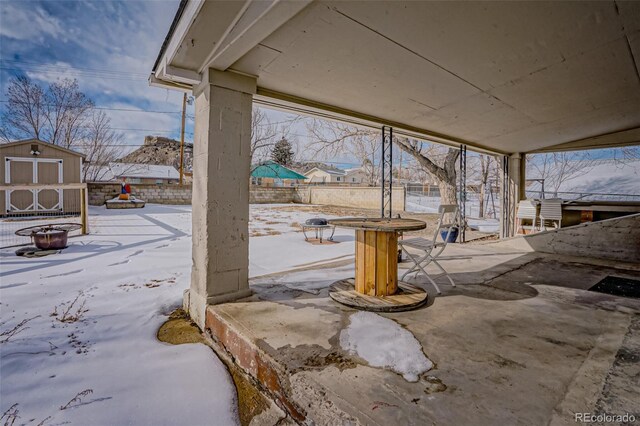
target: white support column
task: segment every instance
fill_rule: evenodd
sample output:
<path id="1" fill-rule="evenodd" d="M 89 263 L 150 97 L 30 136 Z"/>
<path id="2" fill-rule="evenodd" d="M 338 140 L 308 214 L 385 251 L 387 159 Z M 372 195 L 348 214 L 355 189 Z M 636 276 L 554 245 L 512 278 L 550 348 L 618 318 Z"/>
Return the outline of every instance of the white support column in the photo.
<path id="1" fill-rule="evenodd" d="M 248 285 L 249 201 L 250 152 L 252 97 L 256 90 L 256 79 L 238 74 L 209 69 L 203 77 L 202 83 L 194 89 L 195 101 L 195 124 L 194 137 L 192 215 L 192 269 L 190 290 L 185 295 L 185 305 L 191 317 L 200 327 L 204 328 L 206 305 L 222 303 L 251 295 Z"/>
<path id="2" fill-rule="evenodd" d="M 501 169 L 503 175 L 503 179 L 501 187 L 501 206 L 500 237 L 505 238 L 510 237 L 515 235 L 516 225 L 516 212 L 519 201 L 525 198 L 525 154 L 520 153 L 516 153 L 506 157 L 507 164 L 502 166 Z"/>

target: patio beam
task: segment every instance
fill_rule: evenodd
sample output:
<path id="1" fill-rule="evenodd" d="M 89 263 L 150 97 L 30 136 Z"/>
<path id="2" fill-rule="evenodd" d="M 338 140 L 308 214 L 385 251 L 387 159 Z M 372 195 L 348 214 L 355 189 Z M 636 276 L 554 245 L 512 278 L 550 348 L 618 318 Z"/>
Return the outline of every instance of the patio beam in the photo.
<path id="1" fill-rule="evenodd" d="M 247 1 L 227 30 L 214 46 L 201 67 L 199 71 L 209 68 L 221 70 L 227 70 L 231 65 L 242 57 L 259 43 L 297 14 L 309 4 L 311 0 L 284 1 L 278 0 L 263 0 L 261 1 Z"/>
<path id="2" fill-rule="evenodd" d="M 222 303 L 251 295 L 248 280 L 249 235 L 248 231 L 249 211 L 249 192 L 252 97 L 256 87 L 256 79 L 238 74 L 207 69 L 203 75 L 203 82 L 194 89 L 195 100 L 195 117 L 193 175 L 193 220 L 192 256 L 193 260 L 190 289 L 185 295 L 184 305 L 191 317 L 200 327 L 204 329 L 206 305 Z"/>
<path id="3" fill-rule="evenodd" d="M 506 155 L 508 152 L 495 150 L 477 143 L 445 134 L 378 117 L 328 104 L 275 91 L 262 87 L 257 87 L 257 95 L 253 98 L 255 103 L 269 108 L 341 122 L 347 124 L 378 130 L 383 124 L 394 128 L 394 133 L 411 138 L 433 142 L 456 148 L 466 144 L 470 150 L 491 155 Z"/>
<path id="4" fill-rule="evenodd" d="M 520 201 L 526 198 L 525 192 L 526 168 L 526 155 L 523 153 L 516 153 L 504 157 L 506 160 L 506 167 L 501 167 L 503 178 L 501 186 L 500 232 L 500 238 L 506 238 L 514 236 L 517 228 L 516 219 L 517 206 Z"/>
<path id="5" fill-rule="evenodd" d="M 584 150 L 611 148 L 640 145 L 640 126 L 613 132 L 606 133 L 591 137 L 563 143 L 556 145 L 533 151 L 531 153 L 539 153 L 565 151 Z"/>

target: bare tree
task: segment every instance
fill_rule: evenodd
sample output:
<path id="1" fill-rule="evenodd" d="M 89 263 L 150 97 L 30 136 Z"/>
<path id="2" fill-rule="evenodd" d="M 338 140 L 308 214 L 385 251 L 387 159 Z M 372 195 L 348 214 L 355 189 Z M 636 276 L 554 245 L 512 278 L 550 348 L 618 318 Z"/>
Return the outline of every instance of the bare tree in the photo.
<path id="1" fill-rule="evenodd" d="M 259 162 L 267 158 L 271 147 L 275 144 L 278 131 L 277 125 L 274 125 L 262 109 L 258 108 L 253 108 L 251 126 L 251 144 L 250 153 L 252 162 Z"/>
<path id="2" fill-rule="evenodd" d="M 45 93 L 41 86 L 33 82 L 27 76 L 18 76 L 10 81 L 6 93 L 7 101 L 7 105 L 2 117 L 2 136 L 7 142 L 13 139 L 28 138 L 42 139 L 43 129 L 46 124 L 46 106 Z"/>
<path id="3" fill-rule="evenodd" d="M 422 142 L 407 138 L 399 137 L 394 142 L 405 152 L 411 155 L 427 172 L 433 176 L 440 190 L 441 204 L 457 204 L 456 171 L 456 161 L 459 155 L 459 150 Z"/>
<path id="4" fill-rule="evenodd" d="M 631 161 L 640 159 L 640 144 L 635 146 L 631 146 L 623 147 L 618 149 L 614 149 L 614 158 L 623 161 Z M 619 150 L 620 154 L 616 154 Z"/>
<path id="5" fill-rule="evenodd" d="M 312 140 L 311 146 L 316 156 L 327 158 L 334 158 L 341 154 L 349 154 L 357 159 L 368 185 L 374 186 L 380 178 L 380 171 L 376 164 L 376 159 L 380 151 L 380 137 L 378 132 L 347 125 L 340 123 L 316 119 L 311 119 L 306 122 L 308 131 Z"/>
<path id="6" fill-rule="evenodd" d="M 399 148 L 413 157 L 420 166 L 434 178 L 440 190 L 442 204 L 457 204 L 456 177 L 456 161 L 459 155 L 459 150 L 452 148 L 448 148 L 403 137 L 397 137 L 394 141 Z M 307 128 L 313 139 L 316 147 L 316 154 L 335 155 L 339 153 L 349 152 L 354 155 L 353 142 L 359 140 L 368 140 L 370 144 L 368 146 L 370 150 L 379 149 L 380 145 L 380 136 L 378 132 L 338 123 L 314 119 L 308 122 Z M 372 151 L 366 159 L 375 158 L 376 151 Z M 365 166 L 365 158 L 360 159 Z M 366 164 L 376 164 L 372 161 Z"/>
<path id="7" fill-rule="evenodd" d="M 350 151 L 360 163 L 361 169 L 366 178 L 366 183 L 370 186 L 375 186 L 380 178 L 380 168 L 376 166 L 375 158 L 379 155 L 381 147 L 380 136 L 372 132 L 368 134 L 359 134 L 353 138 Z"/>
<path id="8" fill-rule="evenodd" d="M 113 130 L 111 124 L 109 117 L 102 111 L 95 111 L 91 114 L 87 124 L 87 130 L 85 138 L 79 146 L 79 150 L 86 155 L 85 161 L 89 164 L 83 170 L 84 181 L 94 181 L 101 180 L 108 169 L 109 163 L 119 158 L 123 151 L 123 135 Z"/>
<path id="9" fill-rule="evenodd" d="M 485 200 L 487 196 L 487 189 L 492 192 L 492 189 L 489 180 L 491 171 L 497 164 L 494 157 L 489 155 L 480 154 L 479 157 L 479 194 L 478 193 L 479 201 L 479 217 L 484 219 L 486 212 Z"/>
<path id="10" fill-rule="evenodd" d="M 80 90 L 76 80 L 65 79 L 57 82 L 51 83 L 46 89 L 26 76 L 17 76 L 10 81 L 7 90 L 7 106 L 3 116 L 3 126 L 2 134 L 4 139 L 9 140 L 16 138 L 32 138 L 69 148 L 76 142 L 83 139 L 87 127 L 86 122 L 90 117 L 90 112 L 94 105 L 92 101 Z"/>
<path id="11" fill-rule="evenodd" d="M 94 106 L 93 102 L 83 93 L 79 89 L 77 80 L 65 79 L 51 84 L 45 94 L 45 115 L 48 126 L 45 127 L 46 139 L 49 143 L 62 146 L 66 148 L 70 148 L 74 142 L 82 138 L 86 128 L 85 123 L 89 118 L 89 112 Z"/>
<path id="12" fill-rule="evenodd" d="M 550 192 L 557 193 L 564 183 L 589 173 L 596 164 L 589 151 L 575 151 L 573 152 L 559 152 L 539 154 L 531 154 L 527 156 L 527 175 L 539 179 L 544 179 L 545 192 Z"/>
<path id="13" fill-rule="evenodd" d="M 67 79 L 52 83 L 45 89 L 25 76 L 18 76 L 11 80 L 7 89 L 7 108 L 3 114 L 2 137 L 8 141 L 17 138 L 34 138 L 56 145 L 78 150 L 86 154 L 85 168 L 82 172 L 85 180 L 96 180 L 101 170 L 110 162 L 118 158 L 124 149 L 122 134 L 114 131 L 109 118 L 104 112 L 96 110 L 93 103 L 79 88 L 77 81 Z"/>
<path id="14" fill-rule="evenodd" d="M 407 179 L 412 182 L 418 182 L 423 186 L 428 184 L 430 185 L 433 179 L 429 173 L 425 171 L 421 165 L 414 159 L 410 160 L 405 162 L 403 176 Z"/>

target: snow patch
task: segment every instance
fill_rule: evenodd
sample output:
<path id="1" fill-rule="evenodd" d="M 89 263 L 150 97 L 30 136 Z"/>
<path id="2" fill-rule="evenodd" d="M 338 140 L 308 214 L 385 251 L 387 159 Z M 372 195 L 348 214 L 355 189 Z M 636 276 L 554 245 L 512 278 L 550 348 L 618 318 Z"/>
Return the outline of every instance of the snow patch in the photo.
<path id="1" fill-rule="evenodd" d="M 393 321 L 370 312 L 359 312 L 350 316 L 350 325 L 340 333 L 340 344 L 343 349 L 364 359 L 370 366 L 388 368 L 401 375 L 409 382 L 417 382 L 419 375 L 431 369 L 434 364 L 423 354 L 421 345 L 413 335 Z"/>

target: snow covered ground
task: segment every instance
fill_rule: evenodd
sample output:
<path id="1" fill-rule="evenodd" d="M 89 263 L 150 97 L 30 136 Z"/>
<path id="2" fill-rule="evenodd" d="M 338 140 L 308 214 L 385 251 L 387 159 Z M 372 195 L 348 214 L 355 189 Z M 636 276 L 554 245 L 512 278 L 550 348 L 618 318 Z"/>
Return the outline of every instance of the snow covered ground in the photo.
<path id="1" fill-rule="evenodd" d="M 155 333 L 170 312 L 180 305 L 183 291 L 189 286 L 191 262 L 191 206 L 147 205 L 143 210 L 107 210 L 103 207 L 90 209 L 91 235 L 70 239 L 70 246 L 58 255 L 28 259 L 14 256 L 13 249 L 0 250 L 0 369 L 1 373 L 0 414 L 15 418 L 15 424 L 63 424 L 92 425 L 237 424 L 235 390 L 226 369 L 209 348 L 199 344 L 173 346 L 156 341 Z M 256 205 L 251 207 L 250 276 L 258 276 L 351 256 L 354 252 L 353 232 L 337 230 L 335 238 L 340 244 L 318 246 L 306 243 L 296 224 L 316 215 L 312 212 L 295 210 L 293 206 Z"/>
<path id="2" fill-rule="evenodd" d="M 477 199 L 469 199 L 466 206 L 467 222 L 470 229 L 485 233 L 493 234 L 499 232 L 499 220 L 490 218 L 481 219 L 471 216 L 479 214 L 479 203 Z M 410 212 L 419 213 L 432 213 L 437 214 L 440 203 L 440 197 L 431 197 L 419 195 L 407 194 L 406 203 L 406 210 Z"/>
<path id="3" fill-rule="evenodd" d="M 640 160 L 631 160 L 619 161 L 608 159 L 586 162 L 585 167 L 568 176 L 568 178 L 560 183 L 557 189 L 558 197 L 566 199 L 572 199 L 576 198 L 602 200 L 640 201 Z M 541 187 L 539 182 L 531 182 L 527 187 L 527 193 L 534 197 L 538 197 Z M 547 197 L 554 196 L 554 181 L 552 176 L 546 186 Z M 535 168 L 527 169 L 527 178 L 532 179 L 540 176 Z M 600 194 L 590 196 L 584 194 Z M 614 194 L 612 195 L 599 195 L 601 194 Z"/>
<path id="4" fill-rule="evenodd" d="M 406 199 L 406 210 L 410 212 L 421 213 L 438 213 L 438 208 L 440 204 L 440 197 L 433 197 L 407 194 Z"/>
<path id="5" fill-rule="evenodd" d="M 499 233 L 499 219 L 491 219 L 467 218 L 467 222 L 469 229 L 476 230 L 483 233 Z"/>
<path id="6" fill-rule="evenodd" d="M 441 202 L 440 196 L 426 196 L 419 193 L 407 193 L 406 202 L 406 211 L 417 213 L 437 213 Z M 479 204 L 478 194 L 469 193 L 467 197 L 466 208 L 466 213 L 467 217 L 479 217 Z M 495 214 L 499 217 L 499 203 L 495 200 L 486 200 L 486 215 L 494 215 L 493 209 L 496 210 Z"/>
<path id="7" fill-rule="evenodd" d="M 320 217 L 330 219 L 335 217 L 323 214 L 319 215 L 312 212 L 298 210 L 292 205 L 251 205 L 249 232 L 255 237 L 250 239 L 249 274 L 252 277 L 318 264 L 329 261 L 353 257 L 355 250 L 355 240 L 353 231 L 339 228 L 335 230 L 334 240 L 340 244 L 320 245 L 313 245 L 305 242 L 299 226 L 309 218 Z M 258 239 L 255 235 L 261 235 Z M 324 236 L 329 237 L 330 233 Z"/>
<path id="8" fill-rule="evenodd" d="M 371 312 L 358 312 L 351 315 L 349 326 L 340 333 L 340 341 L 341 347 L 351 353 L 357 355 L 365 360 L 373 367 L 386 367 L 402 375 L 408 381 L 417 383 L 419 375 L 431 369 L 434 364 L 423 354 L 422 347 L 412 333 L 406 330 L 394 321 Z"/>

